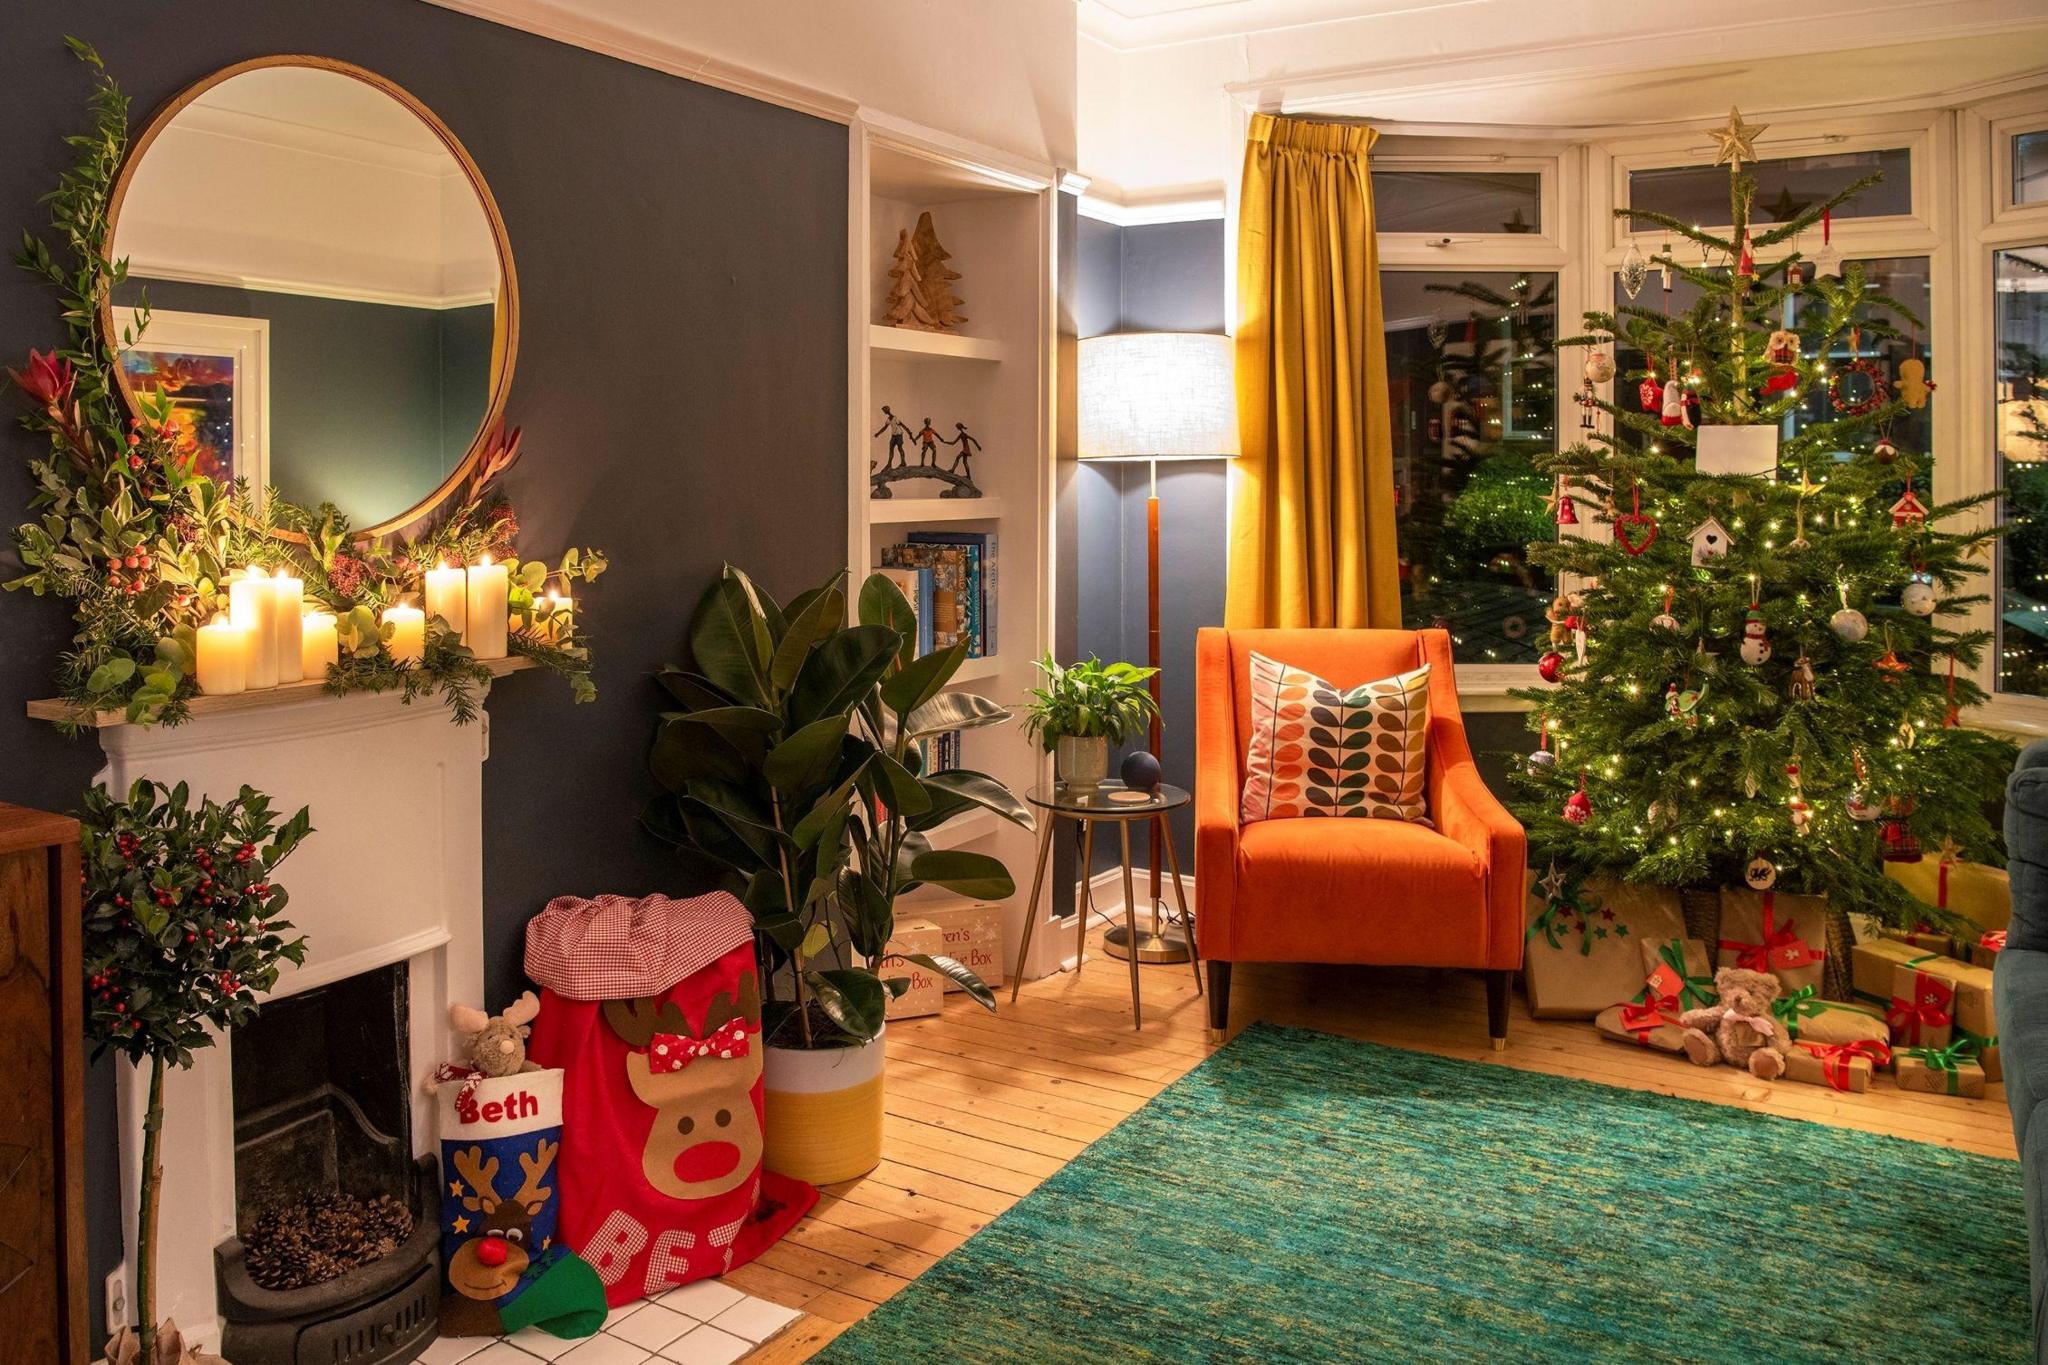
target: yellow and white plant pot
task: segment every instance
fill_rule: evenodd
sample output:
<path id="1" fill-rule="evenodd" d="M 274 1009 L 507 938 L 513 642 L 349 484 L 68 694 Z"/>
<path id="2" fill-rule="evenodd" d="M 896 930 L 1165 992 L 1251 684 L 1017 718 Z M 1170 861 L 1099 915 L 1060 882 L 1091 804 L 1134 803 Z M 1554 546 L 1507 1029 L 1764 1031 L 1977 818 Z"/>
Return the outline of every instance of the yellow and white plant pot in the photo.
<path id="1" fill-rule="evenodd" d="M 764 1165 L 780 1173 L 818 1186 L 851 1179 L 873 1170 L 881 1159 L 884 1107 L 884 1047 L 881 1035 L 861 1046 L 809 1049 L 766 1048 L 764 1077 L 765 1135 Z"/>

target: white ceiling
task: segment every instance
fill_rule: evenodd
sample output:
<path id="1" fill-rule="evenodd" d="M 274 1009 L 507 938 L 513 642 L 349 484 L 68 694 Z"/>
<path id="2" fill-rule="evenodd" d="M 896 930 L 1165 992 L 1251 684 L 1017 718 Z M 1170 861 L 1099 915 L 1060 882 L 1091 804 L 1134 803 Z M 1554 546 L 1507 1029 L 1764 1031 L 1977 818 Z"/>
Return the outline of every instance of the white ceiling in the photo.
<path id="1" fill-rule="evenodd" d="M 1474 0 L 1079 0 L 1079 31 L 1121 51 L 1204 39 L 1242 35 L 1365 17 L 1459 9 Z M 1560 0 L 1530 0 L 1534 3 L 1556 3 Z"/>

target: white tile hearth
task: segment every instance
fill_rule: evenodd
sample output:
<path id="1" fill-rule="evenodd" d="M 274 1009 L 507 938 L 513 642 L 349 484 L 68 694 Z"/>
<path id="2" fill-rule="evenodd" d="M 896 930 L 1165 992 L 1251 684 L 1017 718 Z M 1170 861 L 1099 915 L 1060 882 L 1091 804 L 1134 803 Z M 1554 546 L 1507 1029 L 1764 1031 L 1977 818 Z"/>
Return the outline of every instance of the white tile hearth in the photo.
<path id="1" fill-rule="evenodd" d="M 506 1338 L 441 1338 L 418 1357 L 420 1365 L 531 1365 L 540 1360 L 566 1365 L 732 1365 L 802 1316 L 802 1312 L 748 1295 L 715 1280 L 704 1280 L 673 1290 L 653 1302 L 639 1301 L 612 1311 L 598 1335 L 579 1341 L 559 1339 L 530 1329 Z"/>
<path id="2" fill-rule="evenodd" d="M 659 1360 L 677 1365 L 733 1365 L 755 1348 L 753 1343 L 709 1325 L 700 1326 L 663 1350 Z"/>

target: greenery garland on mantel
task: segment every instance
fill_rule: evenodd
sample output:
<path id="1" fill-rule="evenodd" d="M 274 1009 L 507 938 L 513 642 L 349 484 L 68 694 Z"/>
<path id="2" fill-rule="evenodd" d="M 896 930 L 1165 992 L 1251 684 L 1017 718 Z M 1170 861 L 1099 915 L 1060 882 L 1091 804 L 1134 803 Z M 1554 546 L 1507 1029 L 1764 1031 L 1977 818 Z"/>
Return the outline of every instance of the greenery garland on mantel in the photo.
<path id="1" fill-rule="evenodd" d="M 69 341 L 7 373 L 32 404 L 22 425 L 49 438 L 48 454 L 30 459 L 36 519 L 14 528 L 13 541 L 25 571 L 0 587 L 70 599 L 78 628 L 57 672 L 58 694 L 77 711 L 59 726 L 75 734 L 98 712 L 118 710 L 133 724 L 179 723 L 196 695 L 196 629 L 227 607 L 227 581 L 245 565 L 281 568 L 304 581 L 306 601 L 335 612 L 341 655 L 324 680 L 326 692 L 401 691 L 405 701 L 439 692 L 457 724 L 473 720 L 490 671 L 438 617 L 431 618 L 422 661 L 401 666 L 390 652 L 381 610 L 402 597 L 420 597 L 423 572 L 438 563 L 471 564 L 486 554 L 510 566 L 511 652 L 565 677 L 578 703 L 595 697 L 589 652 L 578 619 L 551 619 L 544 584 L 595 580 L 607 566 L 601 552 L 571 548 L 555 566 L 516 556 L 516 512 L 494 485 L 519 454 L 519 431 L 495 432 L 465 486 L 446 508 L 415 524 L 411 538 L 356 540 L 335 507 L 299 508 L 268 489 L 259 501 L 242 479 L 229 488 L 194 470 L 170 437 L 168 401 L 159 393 L 139 396 L 140 416 L 130 416 L 119 385 L 118 347 L 132 345 L 148 323 L 146 302 L 119 338 L 104 334 L 99 302 L 126 278 L 126 261 L 111 259 L 111 190 L 127 149 L 129 102 L 90 44 L 67 38 L 71 51 L 94 72 L 91 131 L 68 138 L 77 159 L 48 196 L 56 249 L 26 230 L 15 261 L 57 290 Z"/>

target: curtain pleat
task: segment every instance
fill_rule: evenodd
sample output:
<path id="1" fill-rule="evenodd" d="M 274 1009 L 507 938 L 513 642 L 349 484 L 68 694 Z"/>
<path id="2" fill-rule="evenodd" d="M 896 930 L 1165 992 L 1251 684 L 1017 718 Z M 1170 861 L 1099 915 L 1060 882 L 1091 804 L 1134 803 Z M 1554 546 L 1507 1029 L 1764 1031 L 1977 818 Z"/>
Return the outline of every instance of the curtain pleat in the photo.
<path id="1" fill-rule="evenodd" d="M 1317 123 L 1255 113 L 1247 145 L 1241 194 L 1236 379 L 1242 454 L 1234 461 L 1226 624 L 1234 628 L 1399 626 L 1400 620 L 1393 478 L 1378 267 L 1367 157 L 1378 133 L 1363 126 Z"/>

